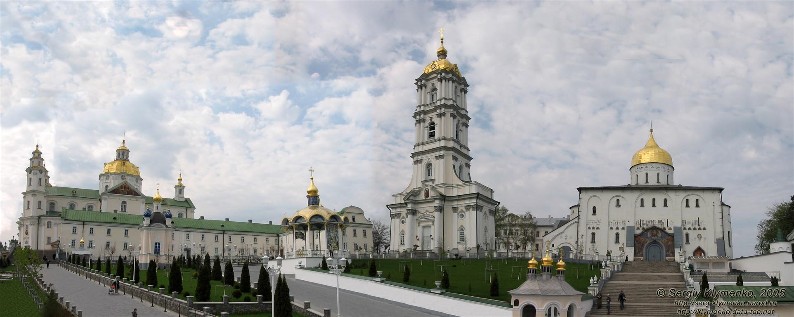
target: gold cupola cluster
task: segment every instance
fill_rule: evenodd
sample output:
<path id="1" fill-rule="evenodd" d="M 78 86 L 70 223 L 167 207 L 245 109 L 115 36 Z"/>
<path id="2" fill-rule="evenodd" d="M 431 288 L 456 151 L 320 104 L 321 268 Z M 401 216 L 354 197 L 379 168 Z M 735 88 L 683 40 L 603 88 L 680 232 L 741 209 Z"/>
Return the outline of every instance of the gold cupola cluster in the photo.
<path id="1" fill-rule="evenodd" d="M 161 203 L 163 200 L 162 196 L 161 196 L 159 191 L 159 187 L 158 186 L 155 196 L 153 197 L 153 201 L 156 203 Z"/>
<path id="2" fill-rule="evenodd" d="M 553 264 L 553 260 L 550 254 L 550 250 L 548 248 L 543 258 L 542 259 L 542 266 L 545 267 L 551 267 Z"/>
<path id="3" fill-rule="evenodd" d="M 451 72 L 460 77 L 462 77 L 461 73 L 457 65 L 452 63 L 446 59 L 448 53 L 444 45 L 443 29 L 442 28 L 440 39 L 440 46 L 437 50 L 437 60 L 433 61 L 424 68 L 423 74 L 428 74 L 433 73 L 439 71 L 446 71 Z"/>
<path id="4" fill-rule="evenodd" d="M 656 142 L 653 136 L 653 128 L 651 128 L 649 138 L 645 146 L 634 154 L 631 163 L 632 167 L 639 164 L 650 163 L 659 163 L 673 166 L 672 157 L 668 152 L 660 147 Z"/>
<path id="5" fill-rule="evenodd" d="M 533 257 L 528 262 L 528 269 L 530 269 L 534 270 L 538 268 L 538 263 L 533 254 Z"/>

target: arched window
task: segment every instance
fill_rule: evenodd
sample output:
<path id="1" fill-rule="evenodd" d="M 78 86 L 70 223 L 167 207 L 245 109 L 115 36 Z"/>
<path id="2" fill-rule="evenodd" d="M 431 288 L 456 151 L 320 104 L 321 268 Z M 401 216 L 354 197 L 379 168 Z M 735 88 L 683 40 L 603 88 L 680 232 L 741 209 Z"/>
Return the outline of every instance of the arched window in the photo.
<path id="1" fill-rule="evenodd" d="M 620 237 L 619 233 L 617 231 L 615 234 L 615 242 L 613 243 L 617 244 L 619 243 Z"/>
<path id="2" fill-rule="evenodd" d="M 51 221 L 47 221 L 46 226 L 47 228 L 51 228 L 52 227 L 52 223 Z"/>
<path id="3" fill-rule="evenodd" d="M 666 184 L 669 185 L 670 184 L 669 179 L 669 175 L 666 175 Z"/>
<path id="4" fill-rule="evenodd" d="M 459 235 L 459 242 L 465 242 L 465 230 L 463 226 L 462 225 L 459 229 L 458 233 Z"/>
<path id="5" fill-rule="evenodd" d="M 433 174 L 432 168 L 432 164 L 430 163 L 429 162 L 426 166 L 426 178 L 428 179 L 432 178 Z"/>
<path id="6" fill-rule="evenodd" d="M 69 207 L 70 210 L 75 210 L 76 208 L 76 207 L 75 203 L 69 203 L 68 207 Z"/>
<path id="7" fill-rule="evenodd" d="M 656 176 L 656 182 L 659 183 L 660 183 L 660 175 L 657 171 Z"/>
<path id="8" fill-rule="evenodd" d="M 639 181 L 639 175 L 635 175 L 635 185 L 638 185 Z"/>
<path id="9" fill-rule="evenodd" d="M 593 206 L 592 209 L 592 215 L 596 215 L 597 211 L 596 206 Z"/>
<path id="10" fill-rule="evenodd" d="M 644 198 L 641 198 L 640 201 L 640 207 L 644 207 Z"/>
<path id="11" fill-rule="evenodd" d="M 685 244 L 689 244 L 690 243 L 689 240 L 690 242 L 690 237 L 689 233 L 685 233 Z"/>
<path id="12" fill-rule="evenodd" d="M 403 229 L 400 233 L 400 245 L 405 245 L 405 233 Z"/>
<path id="13" fill-rule="evenodd" d="M 595 232 L 592 232 L 591 235 L 591 242 L 589 243 L 595 243 L 595 239 L 596 235 Z"/>
<path id="14" fill-rule="evenodd" d="M 160 255 L 160 244 L 159 242 L 155 242 L 154 245 L 154 254 L 156 255 Z"/>
<path id="15" fill-rule="evenodd" d="M 459 124 L 457 124 L 455 128 L 455 139 L 460 140 L 460 135 L 461 125 Z"/>
<path id="16" fill-rule="evenodd" d="M 652 198 L 652 207 L 656 207 L 656 203 L 655 198 Z"/>
<path id="17" fill-rule="evenodd" d="M 685 207 L 689 208 L 690 207 L 689 200 L 690 199 L 685 199 Z"/>
<path id="18" fill-rule="evenodd" d="M 519 304 L 519 300 L 517 299 L 515 299 L 513 303 L 513 306 L 518 306 Z"/>
<path id="19" fill-rule="evenodd" d="M 55 211 L 56 206 L 55 202 L 50 202 L 48 205 L 48 211 Z"/>
<path id="20" fill-rule="evenodd" d="M 92 204 L 88 204 L 90 205 L 87 205 L 87 210 L 89 211 L 93 211 L 94 207 Z"/>
<path id="21" fill-rule="evenodd" d="M 437 97 L 437 93 L 438 91 L 435 86 L 433 86 L 430 93 L 430 101 L 432 102 L 436 101 Z"/>
<path id="22" fill-rule="evenodd" d="M 180 211 L 178 214 L 178 218 L 182 218 L 183 216 L 183 215 Z"/>
<path id="23" fill-rule="evenodd" d="M 104 190 L 105 188 L 105 192 L 107 192 L 109 186 L 107 185 L 106 184 Z"/>
<path id="24" fill-rule="evenodd" d="M 663 201 L 663 207 L 668 207 L 668 203 L 666 198 L 664 198 Z"/>
<path id="25" fill-rule="evenodd" d="M 699 199 L 695 199 L 695 207 L 698 208 L 699 208 Z"/>
<path id="26" fill-rule="evenodd" d="M 126 212 L 127 210 L 127 203 L 126 201 L 122 201 L 121 204 L 121 212 Z"/>
<path id="27" fill-rule="evenodd" d="M 646 171 L 645 176 L 645 183 L 647 184 L 649 182 L 648 179 L 648 174 Z"/>
<path id="28" fill-rule="evenodd" d="M 428 138 L 434 138 L 435 136 L 436 125 L 432 120 L 429 124 L 428 129 Z"/>

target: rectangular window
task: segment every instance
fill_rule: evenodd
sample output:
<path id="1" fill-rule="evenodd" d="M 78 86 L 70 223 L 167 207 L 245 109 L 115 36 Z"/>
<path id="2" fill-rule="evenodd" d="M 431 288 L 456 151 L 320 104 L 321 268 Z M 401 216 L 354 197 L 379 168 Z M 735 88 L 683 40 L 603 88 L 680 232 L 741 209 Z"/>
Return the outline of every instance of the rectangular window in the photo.
<path id="1" fill-rule="evenodd" d="M 51 228 L 52 227 L 52 223 L 51 221 L 47 221 L 46 226 L 47 228 Z"/>
<path id="2" fill-rule="evenodd" d="M 42 186 L 42 178 L 38 178 L 38 185 L 41 186 Z"/>
<path id="3" fill-rule="evenodd" d="M 109 250 L 110 248 L 110 243 L 108 240 L 105 245 L 105 250 Z"/>
<path id="4" fill-rule="evenodd" d="M 109 227 L 106 231 L 106 233 L 109 237 L 111 234 L 111 230 Z"/>
<path id="5" fill-rule="evenodd" d="M 536 237 L 540 237 L 540 231 L 536 231 Z"/>
<path id="6" fill-rule="evenodd" d="M 89 229 L 89 234 L 92 235 L 93 235 L 94 231 L 94 229 L 95 228 L 91 227 Z"/>
<path id="7" fill-rule="evenodd" d="M 160 244 L 159 242 L 155 242 L 154 247 L 154 254 L 156 255 L 160 255 Z"/>
<path id="8" fill-rule="evenodd" d="M 30 209 L 30 201 L 26 201 L 26 209 Z"/>
<path id="9" fill-rule="evenodd" d="M 42 209 L 42 202 L 40 201 L 37 202 L 37 207 L 38 209 Z"/>
<path id="10" fill-rule="evenodd" d="M 126 242 L 124 242 L 123 246 L 123 250 L 127 250 L 128 248 L 128 243 Z"/>
<path id="11" fill-rule="evenodd" d="M 217 255 L 219 254 L 218 247 L 215 247 L 214 250 L 214 254 Z"/>
<path id="12" fill-rule="evenodd" d="M 269 244 L 269 238 L 266 238 L 266 244 Z"/>
<path id="13" fill-rule="evenodd" d="M 215 242 L 219 242 L 219 238 L 218 235 L 215 235 L 214 238 Z"/>
<path id="14" fill-rule="evenodd" d="M 241 238 L 241 243 L 245 243 L 245 240 L 243 235 Z"/>
<path id="15" fill-rule="evenodd" d="M 204 254 L 205 252 L 205 246 L 201 246 L 200 250 L 201 248 L 201 254 Z"/>
<path id="16" fill-rule="evenodd" d="M 128 229 L 124 229 L 124 237 L 128 237 L 129 231 Z"/>
<path id="17" fill-rule="evenodd" d="M 186 233 L 186 240 L 190 240 L 190 234 L 188 233 Z"/>
<path id="18" fill-rule="evenodd" d="M 88 244 L 88 248 L 90 249 L 94 248 L 93 240 L 89 240 Z"/>
<path id="19" fill-rule="evenodd" d="M 73 249 L 74 248 L 76 244 L 76 240 L 74 239 L 72 239 L 70 245 Z"/>
<path id="20" fill-rule="evenodd" d="M 257 237 L 254 237 L 253 240 L 254 244 L 257 244 L 258 240 Z"/>
<path id="21" fill-rule="evenodd" d="M 685 207 L 688 208 L 690 207 L 689 203 L 689 199 L 685 199 Z"/>
<path id="22" fill-rule="evenodd" d="M 205 235 L 203 234 L 201 234 L 201 241 L 203 242 L 205 239 Z"/>
<path id="23" fill-rule="evenodd" d="M 685 233 L 685 244 L 690 244 L 689 239 L 689 233 Z"/>
<path id="24" fill-rule="evenodd" d="M 76 234 L 77 230 L 77 228 L 78 227 L 74 226 L 72 228 L 72 234 Z"/>
<path id="25" fill-rule="evenodd" d="M 232 242 L 232 236 L 229 236 L 228 238 L 228 242 Z"/>
<path id="26" fill-rule="evenodd" d="M 727 238 L 728 236 L 728 243 L 729 247 L 733 246 L 731 244 L 731 231 L 728 231 Z"/>
<path id="27" fill-rule="evenodd" d="M 655 198 L 652 198 L 652 207 L 656 207 Z"/>
<path id="28" fill-rule="evenodd" d="M 46 239 L 47 243 L 46 241 L 47 244 L 51 243 L 51 237 L 47 237 Z"/>
<path id="29" fill-rule="evenodd" d="M 365 229 L 362 230 L 363 237 L 367 237 L 367 233 Z"/>
<path id="30" fill-rule="evenodd" d="M 699 199 L 696 199 L 695 202 L 695 207 L 698 208 L 699 208 Z"/>
<path id="31" fill-rule="evenodd" d="M 357 237 L 357 230 L 355 229 L 353 229 L 353 237 Z"/>

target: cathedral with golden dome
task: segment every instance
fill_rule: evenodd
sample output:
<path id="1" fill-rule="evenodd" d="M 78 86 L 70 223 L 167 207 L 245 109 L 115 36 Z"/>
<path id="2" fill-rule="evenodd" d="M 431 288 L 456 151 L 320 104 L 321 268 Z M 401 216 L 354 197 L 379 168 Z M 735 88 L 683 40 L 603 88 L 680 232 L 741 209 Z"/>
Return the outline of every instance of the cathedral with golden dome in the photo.
<path id="1" fill-rule="evenodd" d="M 674 183 L 674 166 L 671 154 L 658 145 L 651 127 L 646 145 L 634 153 L 631 160 L 629 183 L 625 185 L 592 187 L 579 187 L 579 201 L 570 208 L 569 221 L 546 235 L 543 240 L 554 248 L 560 248 L 565 255 L 579 258 L 600 259 L 610 256 L 645 261 L 681 261 L 690 257 L 723 257 L 729 259 L 733 257 L 730 206 L 723 201 L 723 187 L 711 187 L 687 186 Z"/>
<path id="2" fill-rule="evenodd" d="M 185 186 L 181 173 L 175 182 L 173 196 L 162 197 L 159 187 L 153 196 L 144 195 L 140 168 L 130 161 L 130 151 L 125 140 L 121 141 L 113 161 L 106 163 L 98 177 L 98 189 L 54 186 L 38 145 L 33 152 L 26 170 L 27 185 L 23 194 L 23 206 L 22 215 L 17 222 L 20 244 L 49 255 L 57 252 L 63 254 L 73 253 L 93 257 L 134 257 L 142 261 L 142 267 L 151 259 L 159 264 L 168 262 L 175 256 L 197 254 L 208 254 L 224 258 L 235 257 L 260 257 L 265 254 L 275 254 L 280 251 L 279 237 L 283 228 L 278 225 L 224 220 L 196 219 L 196 208 L 191 199 L 186 197 Z"/>
<path id="3" fill-rule="evenodd" d="M 469 86 L 456 64 L 449 61 L 442 33 L 440 46 L 436 51 L 437 59 L 429 63 L 415 82 L 417 94 L 417 105 L 413 115 L 415 123 L 415 142 L 411 156 L 413 163 L 411 180 L 406 188 L 393 196 L 393 203 L 386 205 L 390 213 L 390 252 L 411 252 L 463 254 L 488 251 L 494 244 L 494 214 L 499 202 L 494 200 L 494 190 L 471 179 L 472 158 L 469 147 L 469 114 L 466 100 Z"/>

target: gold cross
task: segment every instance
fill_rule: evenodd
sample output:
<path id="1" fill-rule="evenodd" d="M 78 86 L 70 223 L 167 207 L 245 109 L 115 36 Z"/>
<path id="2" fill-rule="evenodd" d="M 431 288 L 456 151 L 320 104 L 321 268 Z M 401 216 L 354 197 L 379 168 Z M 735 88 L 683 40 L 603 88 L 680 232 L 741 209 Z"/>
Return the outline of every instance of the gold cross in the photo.
<path id="1" fill-rule="evenodd" d="M 313 174 L 314 170 L 311 166 L 309 170 L 310 174 L 310 178 L 313 178 Z"/>

